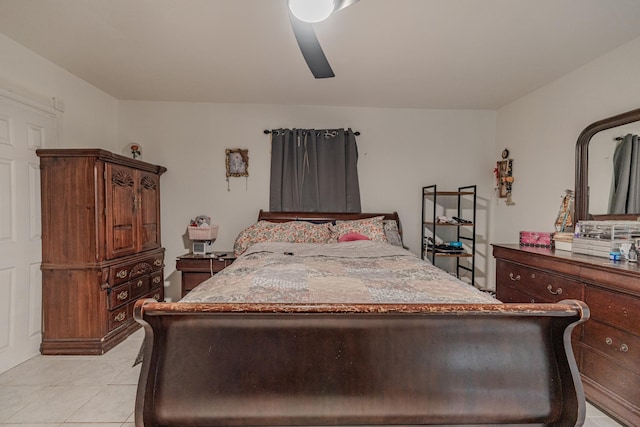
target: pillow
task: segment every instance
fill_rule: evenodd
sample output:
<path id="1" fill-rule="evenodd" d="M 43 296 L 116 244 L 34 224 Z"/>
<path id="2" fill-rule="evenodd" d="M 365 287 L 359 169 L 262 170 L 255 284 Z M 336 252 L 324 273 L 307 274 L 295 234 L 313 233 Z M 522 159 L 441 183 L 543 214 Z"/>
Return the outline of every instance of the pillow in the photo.
<path id="1" fill-rule="evenodd" d="M 314 223 L 306 221 L 295 221 L 300 232 L 297 243 L 326 243 L 330 241 L 332 234 L 330 226 L 330 223 Z"/>
<path id="2" fill-rule="evenodd" d="M 337 221 L 332 227 L 332 235 L 331 242 L 337 242 L 342 235 L 349 233 L 358 233 L 363 235 L 374 241 L 387 242 L 387 239 L 384 233 L 383 222 L 383 216 L 377 216 L 379 217 L 365 218 L 367 219 L 348 221 Z"/>
<path id="3" fill-rule="evenodd" d="M 403 247 L 402 240 L 401 236 L 400 236 L 397 222 L 394 220 L 383 220 L 383 227 L 385 236 L 390 244 L 397 246 Z"/>
<path id="4" fill-rule="evenodd" d="M 259 221 L 241 232 L 236 239 L 234 246 L 234 255 L 238 256 L 245 252 L 251 245 L 261 242 L 278 242 L 301 243 L 327 243 L 331 237 L 331 233 L 330 224 L 326 223 L 315 224 L 307 221 L 291 221 L 280 223 L 265 221 Z"/>
<path id="5" fill-rule="evenodd" d="M 289 225 L 291 223 L 276 223 L 265 221 L 260 221 L 256 223 L 240 232 L 234 244 L 234 255 L 238 256 L 245 252 L 250 246 L 256 243 L 269 241 L 278 242 L 288 242 L 293 243 L 298 240 L 299 230 Z"/>
<path id="6" fill-rule="evenodd" d="M 361 240 L 371 240 L 366 236 L 359 233 L 351 232 L 349 233 L 344 234 L 338 238 L 338 242 L 345 242 Z"/>

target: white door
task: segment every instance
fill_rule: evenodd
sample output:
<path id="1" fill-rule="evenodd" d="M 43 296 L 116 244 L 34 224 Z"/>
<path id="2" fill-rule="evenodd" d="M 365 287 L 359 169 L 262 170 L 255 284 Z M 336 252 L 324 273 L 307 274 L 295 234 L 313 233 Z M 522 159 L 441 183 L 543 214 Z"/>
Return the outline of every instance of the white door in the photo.
<path id="1" fill-rule="evenodd" d="M 56 146 L 56 118 L 53 111 L 0 89 L 0 374 L 38 353 L 41 340 L 41 320 L 42 302 L 40 266 L 41 258 L 40 175 L 39 162 L 35 149 Z"/>

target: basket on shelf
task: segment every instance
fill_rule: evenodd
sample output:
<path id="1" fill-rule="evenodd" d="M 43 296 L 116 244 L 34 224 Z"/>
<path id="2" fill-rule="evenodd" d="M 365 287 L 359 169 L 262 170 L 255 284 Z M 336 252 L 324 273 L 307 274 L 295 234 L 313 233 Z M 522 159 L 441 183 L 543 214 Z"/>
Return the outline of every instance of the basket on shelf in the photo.
<path id="1" fill-rule="evenodd" d="M 214 240 L 217 238 L 218 230 L 218 225 L 212 225 L 209 227 L 204 227 L 188 226 L 188 234 L 190 240 Z"/>

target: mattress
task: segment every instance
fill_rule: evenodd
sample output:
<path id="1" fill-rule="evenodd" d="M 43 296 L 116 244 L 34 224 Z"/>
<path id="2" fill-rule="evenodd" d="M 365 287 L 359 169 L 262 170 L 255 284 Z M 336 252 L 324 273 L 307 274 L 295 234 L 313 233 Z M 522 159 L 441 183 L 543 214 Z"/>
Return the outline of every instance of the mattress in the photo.
<path id="1" fill-rule="evenodd" d="M 371 304 L 485 303 L 500 303 L 496 299 L 451 275 L 403 248 L 385 243 L 366 240 L 338 243 L 297 243 L 267 242 L 254 244 L 230 266 L 199 285 L 180 301 L 187 303 L 266 303 L 311 304 L 334 303 Z"/>

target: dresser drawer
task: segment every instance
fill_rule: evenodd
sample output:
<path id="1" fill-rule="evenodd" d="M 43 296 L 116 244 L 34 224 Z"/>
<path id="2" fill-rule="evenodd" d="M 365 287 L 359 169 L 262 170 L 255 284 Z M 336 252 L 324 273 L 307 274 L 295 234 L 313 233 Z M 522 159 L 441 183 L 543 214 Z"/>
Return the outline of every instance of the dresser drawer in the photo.
<path id="1" fill-rule="evenodd" d="M 160 287 L 151 290 L 151 292 L 143 297 L 144 298 L 152 298 L 160 302 L 164 301 L 164 289 L 161 285 Z"/>
<path id="2" fill-rule="evenodd" d="M 163 274 L 162 270 L 158 270 L 160 271 L 155 272 L 150 275 L 150 288 L 153 289 L 163 286 Z"/>
<path id="3" fill-rule="evenodd" d="M 600 354 L 585 348 L 582 353 L 582 366 L 581 373 L 615 394 L 619 398 L 623 399 L 638 407 L 640 406 L 640 387 L 637 386 L 640 384 L 640 375 L 624 368 L 620 365 Z"/>
<path id="4" fill-rule="evenodd" d="M 128 304 L 114 310 L 109 311 L 109 329 L 110 331 L 128 323 L 133 317 L 133 304 Z"/>
<path id="5" fill-rule="evenodd" d="M 497 287 L 496 294 L 496 298 L 501 301 L 505 303 L 534 303 L 545 302 L 540 300 L 534 296 L 523 292 L 511 286 L 506 286 L 502 285 Z"/>
<path id="6" fill-rule="evenodd" d="M 145 276 L 134 279 L 129 284 L 131 290 L 132 299 L 136 299 L 140 296 L 146 293 L 150 290 L 150 276 Z"/>
<path id="7" fill-rule="evenodd" d="M 585 301 L 589 307 L 591 312 L 591 318 L 600 320 L 605 323 L 633 333 L 640 334 L 640 300 L 636 297 L 602 289 L 595 287 L 587 286 L 585 292 Z"/>
<path id="8" fill-rule="evenodd" d="M 210 275 L 221 271 L 233 262 L 233 259 L 223 259 L 207 257 L 196 257 L 194 256 L 190 258 L 186 257 L 178 257 L 176 264 L 176 268 L 183 272 L 205 272 L 210 273 Z"/>
<path id="9" fill-rule="evenodd" d="M 182 293 L 182 297 L 201 283 L 208 279 L 233 263 L 236 258 L 228 256 L 228 252 L 215 252 L 210 256 L 203 256 L 191 254 L 187 254 L 176 259 L 176 269 L 181 271 Z"/>
<path id="10" fill-rule="evenodd" d="M 583 339 L 585 344 L 605 354 L 618 362 L 622 365 L 640 374 L 640 338 L 621 330 L 591 319 L 584 327 L 584 335 Z"/>
<path id="11" fill-rule="evenodd" d="M 163 253 L 158 253 L 139 260 L 121 264 L 110 267 L 109 280 L 112 286 L 125 282 L 161 269 L 163 265 Z"/>
<path id="12" fill-rule="evenodd" d="M 109 296 L 109 308 L 114 309 L 128 302 L 132 299 L 132 295 L 130 287 L 130 283 L 129 282 L 110 289 Z"/>
<path id="13" fill-rule="evenodd" d="M 496 298 L 505 303 L 544 303 L 547 301 L 540 301 L 535 296 L 529 295 L 511 287 L 507 286 L 502 286 L 497 289 Z M 582 325 L 578 325 L 572 333 L 572 345 L 576 359 L 579 360 L 579 355 L 581 350 L 579 344 L 582 334 Z"/>
<path id="14" fill-rule="evenodd" d="M 122 294 L 121 298 L 124 298 L 124 293 L 122 293 L 125 289 L 129 291 L 128 293 L 129 295 L 124 305 L 116 307 L 108 312 L 109 317 L 108 326 L 110 331 L 133 321 L 133 309 L 137 300 L 137 299 L 148 298 L 152 298 L 158 301 L 163 301 L 164 299 L 163 286 L 158 286 L 153 289 L 148 289 L 150 283 L 147 276 L 145 283 L 147 287 L 147 292 L 139 295 L 138 297 L 131 296 L 130 289 L 134 282 L 131 282 L 123 286 L 119 286 L 113 290 L 119 290 Z M 111 300 L 115 299 L 112 292 Z"/>
<path id="15" fill-rule="evenodd" d="M 578 281 L 556 275 L 540 270 L 513 263 L 497 260 L 497 277 L 498 287 L 507 286 L 522 293 L 525 293 L 531 297 L 520 302 L 557 302 L 566 299 L 582 299 L 582 284 Z"/>
<path id="16" fill-rule="evenodd" d="M 182 285 L 183 297 L 187 293 L 206 280 L 212 277 L 210 273 L 206 272 L 207 273 L 184 273 L 183 271 L 182 278 Z"/>

